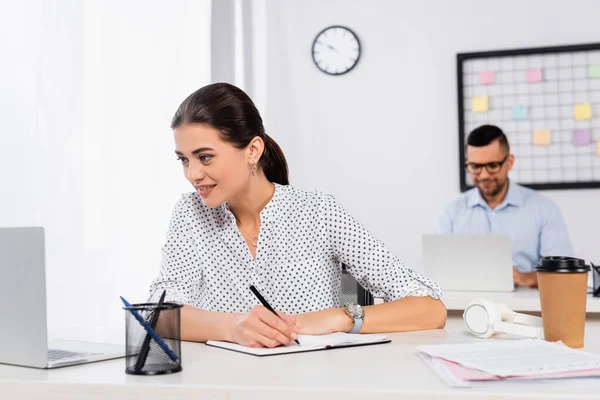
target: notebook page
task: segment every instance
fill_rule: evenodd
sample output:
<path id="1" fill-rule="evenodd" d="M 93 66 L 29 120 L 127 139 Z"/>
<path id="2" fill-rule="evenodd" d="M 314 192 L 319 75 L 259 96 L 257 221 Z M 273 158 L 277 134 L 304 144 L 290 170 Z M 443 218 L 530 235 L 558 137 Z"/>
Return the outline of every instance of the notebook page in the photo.
<path id="1" fill-rule="evenodd" d="M 274 348 L 253 348 L 247 347 L 234 343 L 219 341 L 208 341 L 207 345 L 236 351 L 261 356 L 301 352 L 309 350 L 323 349 L 329 346 L 333 347 L 340 346 L 360 344 L 376 343 L 388 341 L 387 336 L 375 334 L 360 334 L 334 333 L 334 334 L 314 336 L 312 335 L 299 335 L 298 339 L 300 345 L 293 342 L 286 346 L 282 346 Z"/>
<path id="2" fill-rule="evenodd" d="M 274 348 L 253 348 L 240 345 L 236 343 L 233 343 L 221 341 L 209 341 L 205 344 L 212 346 L 221 348 L 240 352 L 250 354 L 261 356 L 281 354 L 300 352 L 305 351 L 311 349 L 306 346 L 301 346 L 293 342 L 287 346 L 282 346 Z"/>
<path id="3" fill-rule="evenodd" d="M 495 340 L 479 343 L 442 345 L 420 346 L 418 349 L 432 356 L 441 358 L 472 368 L 502 377 L 513 376 L 528 376 L 551 373 L 578 371 L 600 368 L 600 356 L 598 355 L 568 348 L 566 346 L 547 342 L 539 339 L 527 339 L 525 340 Z"/>
<path id="4" fill-rule="evenodd" d="M 373 343 L 389 340 L 386 335 L 376 334 L 352 334 L 339 332 L 337 333 L 322 335 L 299 335 L 298 340 L 302 346 L 316 347 L 333 346 L 339 346 L 356 344 Z"/>

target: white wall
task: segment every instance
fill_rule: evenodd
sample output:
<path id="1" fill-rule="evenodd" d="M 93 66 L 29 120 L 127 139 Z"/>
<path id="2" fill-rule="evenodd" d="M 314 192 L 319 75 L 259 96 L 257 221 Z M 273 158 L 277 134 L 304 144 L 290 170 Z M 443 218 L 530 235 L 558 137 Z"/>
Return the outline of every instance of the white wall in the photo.
<path id="1" fill-rule="evenodd" d="M 189 190 L 172 155 L 173 144 L 168 122 L 180 101 L 190 92 L 209 82 L 210 1 L 157 1 L 1 0 L 0 5 L 0 48 L 4 61 L 0 65 L 0 226 L 44 225 L 47 230 L 48 287 L 51 336 L 122 342 L 124 326 L 119 294 L 135 302 L 146 299 L 148 285 L 158 269 L 162 244 L 171 209 L 180 192 Z M 332 193 L 375 234 L 383 239 L 409 266 L 418 267 L 421 234 L 430 231 L 443 203 L 458 194 L 454 54 L 463 51 L 597 41 L 593 33 L 600 4 L 592 1 L 549 3 L 540 0 L 495 2 L 445 1 L 280 1 L 256 0 L 254 85 L 269 132 L 282 144 L 290 162 L 293 183 L 304 188 L 318 188 Z M 310 46 L 315 34 L 327 24 L 344 23 L 357 31 L 365 50 L 359 66 L 349 76 L 334 78 L 319 73 L 310 60 Z M 578 256 L 600 260 L 594 228 L 600 221 L 594 207 L 600 199 L 599 190 L 547 192 L 562 208 Z"/>
<path id="2" fill-rule="evenodd" d="M 442 205 L 459 194 L 455 53 L 470 51 L 594 42 L 600 39 L 594 31 L 600 11 L 600 2 L 579 0 L 572 1 L 516 0 L 495 1 L 441 0 L 406 1 L 390 0 L 345 0 L 265 1 L 260 2 L 265 11 L 254 24 L 265 24 L 268 37 L 265 78 L 256 83 L 258 92 L 266 93 L 266 128 L 280 142 L 289 160 L 292 183 L 307 189 L 316 188 L 332 193 L 377 236 L 382 239 L 408 266 L 420 270 L 421 234 L 431 232 Z M 597 228 L 600 224 L 600 214 L 596 212 L 600 199 L 599 189 L 543 192 L 556 201 L 563 213 L 577 256 L 600 262 Z M 358 66 L 345 77 L 329 77 L 318 71 L 311 60 L 311 45 L 316 33 L 330 24 L 348 25 L 359 35 L 363 50 Z"/>
<path id="3" fill-rule="evenodd" d="M 123 295 L 132 302 L 144 302 L 148 295 L 148 288 L 160 265 L 160 252 L 172 208 L 181 193 L 190 189 L 175 158 L 170 122 L 179 103 L 191 92 L 210 82 L 210 0 L 191 0 L 172 2 L 153 0 L 118 1 L 86 0 L 1 0 L 0 5 L 0 46 L 4 62 L 0 63 L 0 125 L 0 226 L 44 225 L 47 236 L 48 311 L 51 337 L 71 338 L 120 342 L 124 341 L 124 313 L 118 296 Z"/>

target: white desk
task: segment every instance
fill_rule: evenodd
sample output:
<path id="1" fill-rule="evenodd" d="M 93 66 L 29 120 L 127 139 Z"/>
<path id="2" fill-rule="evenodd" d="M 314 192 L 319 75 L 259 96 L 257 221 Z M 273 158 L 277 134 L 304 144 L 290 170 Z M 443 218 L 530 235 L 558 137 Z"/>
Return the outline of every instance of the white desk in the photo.
<path id="1" fill-rule="evenodd" d="M 452 291 L 444 291 L 442 300 L 446 306 L 448 310 L 463 310 L 473 300 L 477 298 L 486 298 L 495 302 L 507 304 L 511 308 L 516 311 L 531 312 L 540 312 L 541 308 L 539 296 L 539 292 L 537 289 L 519 288 L 512 292 L 496 292 Z M 594 297 L 590 294 L 587 299 L 586 306 L 587 314 L 600 313 L 600 298 Z"/>
<path id="2" fill-rule="evenodd" d="M 38 370 L 20 367 L 0 366 L 0 399 L 138 399 L 258 399 L 312 399 L 376 400 L 381 399 L 430 399 L 435 398 L 452 399 L 479 398 L 494 399 L 599 399 L 600 379 L 570 381 L 538 382 L 499 382 L 468 389 L 454 389 L 446 387 L 415 354 L 415 346 L 423 344 L 476 342 L 480 340 L 469 335 L 464 329 L 460 318 L 451 317 L 446 330 L 441 330 L 393 334 L 391 344 L 261 358 L 208 347 L 202 344 L 183 343 L 183 371 L 172 375 L 148 377 L 125 375 L 123 359 L 52 370 Z M 600 318 L 588 322 L 586 334 L 586 350 L 600 353 Z"/>

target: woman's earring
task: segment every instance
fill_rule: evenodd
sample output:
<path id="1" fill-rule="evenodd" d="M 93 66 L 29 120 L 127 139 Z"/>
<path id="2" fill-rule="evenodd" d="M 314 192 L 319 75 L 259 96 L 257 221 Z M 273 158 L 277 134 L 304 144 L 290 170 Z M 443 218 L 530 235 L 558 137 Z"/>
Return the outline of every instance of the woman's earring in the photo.
<path id="1" fill-rule="evenodd" d="M 253 176 L 255 175 L 257 167 L 257 163 L 256 163 L 252 165 L 251 171 Z"/>

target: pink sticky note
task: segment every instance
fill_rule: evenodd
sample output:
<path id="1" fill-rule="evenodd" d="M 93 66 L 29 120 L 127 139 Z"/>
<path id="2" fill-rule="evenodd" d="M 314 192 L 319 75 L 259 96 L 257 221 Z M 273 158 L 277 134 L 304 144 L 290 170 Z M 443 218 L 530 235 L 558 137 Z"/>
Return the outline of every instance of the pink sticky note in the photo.
<path id="1" fill-rule="evenodd" d="M 527 82 L 531 83 L 535 83 L 543 81 L 542 80 L 542 69 L 540 68 L 537 68 L 533 69 L 528 69 L 527 72 Z"/>
<path id="2" fill-rule="evenodd" d="M 480 84 L 484 84 L 482 85 L 489 84 L 487 85 L 496 83 L 495 82 L 495 72 L 490 70 L 485 70 L 480 73 Z"/>
<path id="3" fill-rule="evenodd" d="M 575 129 L 573 132 L 573 136 L 572 141 L 574 145 L 586 145 L 590 144 L 591 140 L 590 133 L 588 129 Z"/>

